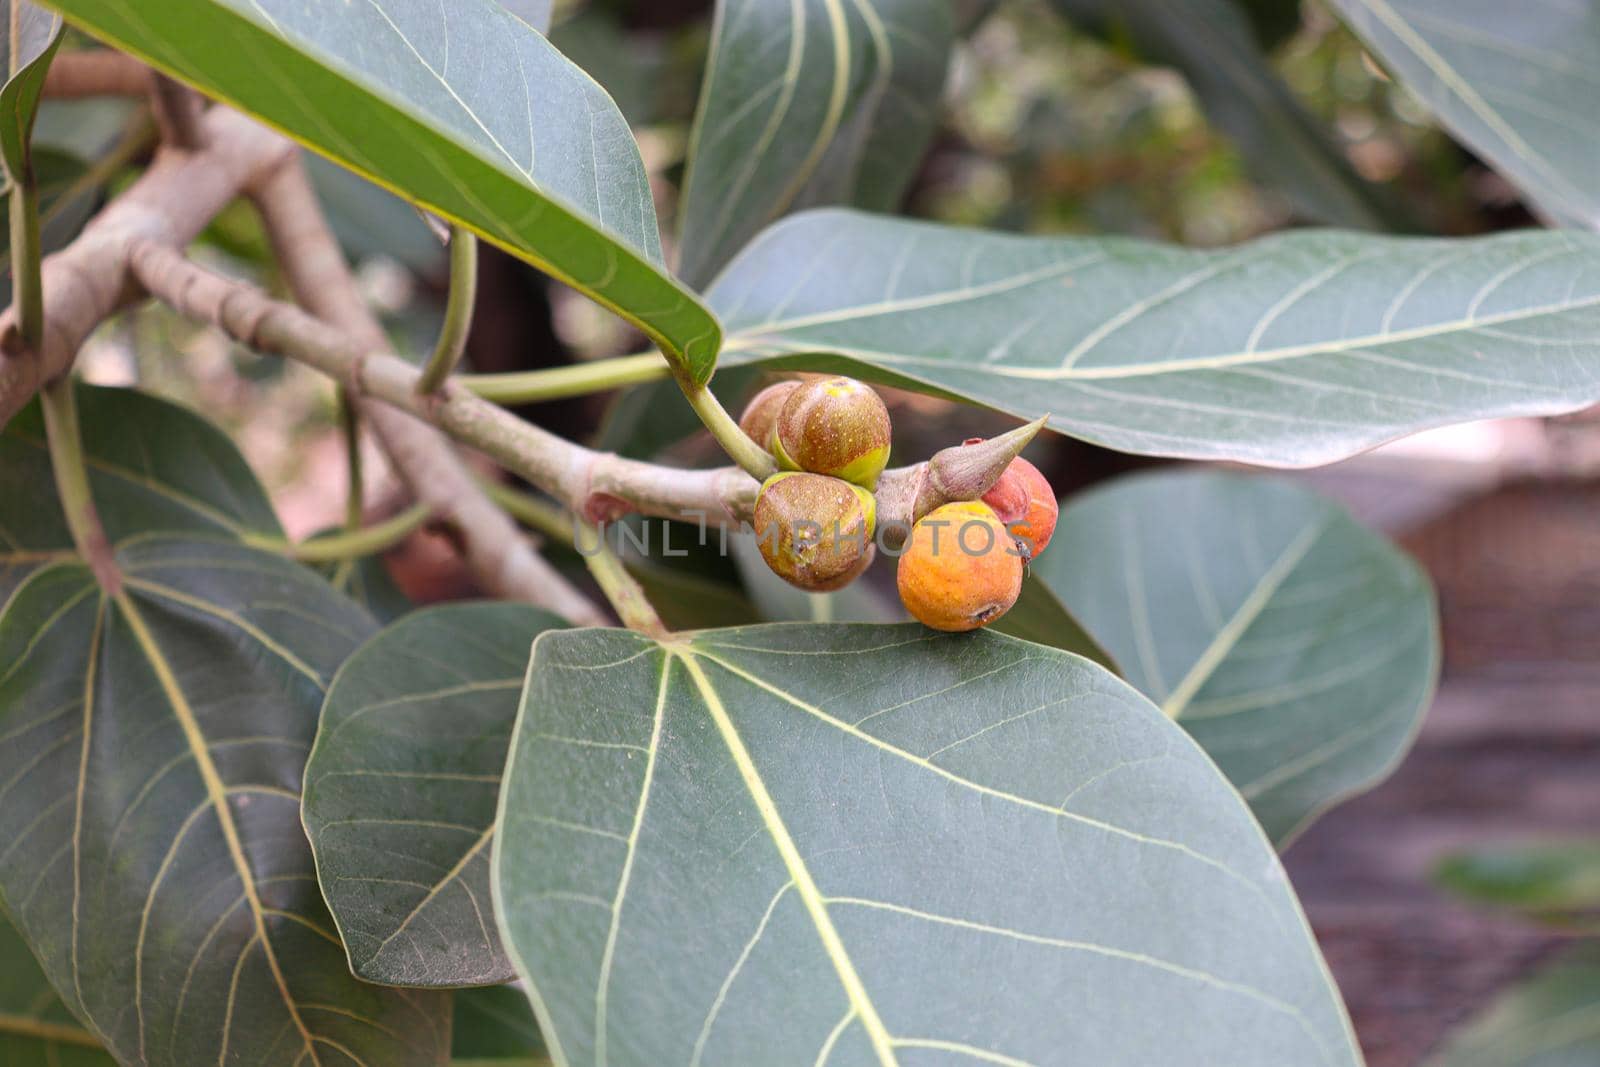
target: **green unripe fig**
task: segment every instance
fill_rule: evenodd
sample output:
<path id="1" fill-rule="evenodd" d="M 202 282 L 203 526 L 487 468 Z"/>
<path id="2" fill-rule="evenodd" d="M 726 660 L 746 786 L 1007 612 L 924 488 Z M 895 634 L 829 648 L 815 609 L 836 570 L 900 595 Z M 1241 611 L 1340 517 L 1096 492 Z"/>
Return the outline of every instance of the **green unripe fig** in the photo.
<path id="1" fill-rule="evenodd" d="M 769 385 L 756 394 L 749 402 L 739 420 L 740 428 L 758 445 L 770 452 L 775 448 L 773 436 L 778 415 L 785 401 L 802 383 L 797 380 L 788 380 Z"/>
<path id="2" fill-rule="evenodd" d="M 860 382 L 843 376 L 801 382 L 786 398 L 777 416 L 772 451 L 782 468 L 832 476 L 873 490 L 889 458 L 891 426 L 886 406 L 874 390 Z"/>
<path id="3" fill-rule="evenodd" d="M 866 569 L 874 555 L 875 499 L 866 489 L 840 479 L 804 472 L 780 472 L 764 482 L 755 507 L 753 521 L 759 549 L 771 571 L 796 587 L 817 593 L 842 588 Z"/>

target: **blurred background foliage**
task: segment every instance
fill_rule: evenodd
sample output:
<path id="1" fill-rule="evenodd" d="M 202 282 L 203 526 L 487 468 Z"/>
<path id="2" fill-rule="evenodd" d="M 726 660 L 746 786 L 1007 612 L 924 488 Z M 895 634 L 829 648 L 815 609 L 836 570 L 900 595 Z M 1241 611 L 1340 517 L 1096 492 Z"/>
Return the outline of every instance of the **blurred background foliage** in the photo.
<path id="1" fill-rule="evenodd" d="M 1464 234 L 1532 223 L 1508 185 L 1432 125 L 1420 104 L 1385 76 L 1355 39 L 1316 0 L 1184 0 L 1172 3 L 1089 0 L 955 0 L 965 26 L 947 82 L 943 124 L 907 198 L 907 214 L 951 223 L 1031 233 L 1121 234 L 1201 246 L 1226 245 L 1288 226 L 1333 222 L 1414 232 Z M 344 489 L 335 397 L 313 374 L 250 354 L 151 307 L 107 325 L 80 364 L 94 382 L 140 384 L 198 407 L 233 432 L 278 500 L 290 531 L 303 533 L 338 520 Z M 669 256 L 684 153 L 708 46 L 710 0 L 565 0 L 557 4 L 552 40 L 609 89 L 634 127 L 653 182 Z M 408 205 L 320 160 L 313 171 L 333 223 L 401 352 L 416 355 L 430 348 L 443 303 L 445 255 L 428 225 Z M 493 249 L 487 249 L 469 358 L 475 370 L 503 372 L 637 351 L 641 341 L 607 313 Z M 687 464 L 716 461 L 704 438 L 676 441 L 695 424 L 659 391 L 546 404 L 521 413 L 565 435 L 643 454 L 659 453 Z M 134 122 L 122 104 L 51 104 L 41 122 L 41 141 L 80 158 L 106 192 L 131 179 L 142 158 L 117 131 Z M 920 416 L 898 419 L 897 462 L 911 461 L 967 435 L 1003 427 L 997 416 L 920 397 L 892 395 L 891 406 Z M 204 253 L 214 267 L 278 286 L 260 228 L 249 208 L 238 204 L 206 233 Z M 1331 207 L 1284 183 L 1284 147 L 1300 136 L 1328 148 L 1323 165 L 1342 172 L 1375 209 Z M 1132 463 L 1062 439 L 1036 445 L 1036 459 L 1065 491 Z M 1204 62 L 1184 51 L 1189 30 L 1228 37 L 1224 63 Z M 753 378 L 721 378 L 727 403 L 737 405 Z"/>

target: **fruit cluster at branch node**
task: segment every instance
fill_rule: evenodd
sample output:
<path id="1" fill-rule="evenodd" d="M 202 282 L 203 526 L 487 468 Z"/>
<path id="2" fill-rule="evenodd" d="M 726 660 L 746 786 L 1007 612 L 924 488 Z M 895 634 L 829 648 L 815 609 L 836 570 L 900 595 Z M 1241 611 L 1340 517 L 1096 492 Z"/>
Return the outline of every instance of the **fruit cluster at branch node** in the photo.
<path id="1" fill-rule="evenodd" d="M 754 523 L 759 549 L 770 570 L 791 584 L 808 591 L 823 592 L 842 588 L 868 568 L 876 550 L 872 542 L 875 526 L 875 501 L 870 491 L 840 479 L 804 472 L 781 472 L 764 482 L 755 507 Z"/>
<path id="2" fill-rule="evenodd" d="M 897 586 L 903 603 L 913 616 L 931 628 L 944 631 L 969 631 L 989 624 L 1010 610 L 1020 594 L 1025 564 L 1022 552 L 992 507 L 982 501 L 966 501 L 943 505 L 917 521 L 898 561 Z"/>

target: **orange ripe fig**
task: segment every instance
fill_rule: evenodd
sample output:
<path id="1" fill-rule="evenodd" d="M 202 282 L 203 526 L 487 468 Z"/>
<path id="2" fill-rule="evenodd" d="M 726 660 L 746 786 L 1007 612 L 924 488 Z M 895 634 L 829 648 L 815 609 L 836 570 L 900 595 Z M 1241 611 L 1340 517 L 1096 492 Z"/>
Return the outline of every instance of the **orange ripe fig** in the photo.
<path id="1" fill-rule="evenodd" d="M 1019 457 L 1013 460 L 997 482 L 981 499 L 992 508 L 1014 537 L 1022 541 L 1026 555 L 1030 560 L 1042 553 L 1052 537 L 1058 518 L 1059 507 L 1052 487 L 1040 471 L 1028 461 Z"/>
<path id="2" fill-rule="evenodd" d="M 914 617 L 931 628 L 946 631 L 966 631 L 984 626 L 1008 612 L 1020 595 L 1025 563 L 1010 533 L 991 507 L 981 501 L 966 501 L 940 506 L 915 524 L 898 563 L 897 583 L 902 602 Z"/>
<path id="3" fill-rule="evenodd" d="M 843 480 L 803 472 L 780 472 L 763 483 L 752 518 L 758 546 L 770 570 L 791 584 L 808 591 L 821 592 L 842 588 L 866 569 L 874 555 L 875 498 L 866 490 Z"/>
<path id="4" fill-rule="evenodd" d="M 789 380 L 769 385 L 757 393 L 747 404 L 739 420 L 740 428 L 758 445 L 770 452 L 774 449 L 773 433 L 779 412 L 790 394 L 801 385 L 801 381 Z"/>
<path id="5" fill-rule="evenodd" d="M 886 406 L 874 390 L 860 382 L 843 376 L 801 382 L 786 398 L 777 417 L 772 450 L 782 468 L 832 476 L 872 489 L 886 465 L 890 450 L 891 423 Z"/>

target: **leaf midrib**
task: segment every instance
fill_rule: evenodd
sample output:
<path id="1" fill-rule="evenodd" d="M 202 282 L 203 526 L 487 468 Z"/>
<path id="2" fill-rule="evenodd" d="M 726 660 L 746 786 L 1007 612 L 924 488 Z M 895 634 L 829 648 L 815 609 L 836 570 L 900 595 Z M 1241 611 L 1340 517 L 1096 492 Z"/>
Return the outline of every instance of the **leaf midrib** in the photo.
<path id="1" fill-rule="evenodd" d="M 302 1040 L 304 1049 L 314 1067 L 320 1067 L 315 1038 L 310 1033 L 286 980 L 267 929 L 264 909 L 227 797 L 227 789 L 213 760 L 197 718 L 171 667 L 134 601 L 126 590 L 119 590 L 113 598 L 133 633 L 136 643 L 155 674 L 174 716 L 178 721 L 206 789 L 209 805 L 215 812 L 233 863 L 250 907 L 255 929 L 254 940 L 259 942 L 283 1002 Z M 141 1011 L 140 1022 L 141 1054 L 144 1040 L 144 1025 Z"/>
<path id="2" fill-rule="evenodd" d="M 666 650 L 683 664 L 695 685 L 734 762 L 791 877 L 858 1020 L 862 1023 L 882 1067 L 898 1067 L 891 1037 L 861 979 L 828 910 L 827 903 L 785 823 L 749 751 L 713 685 L 697 661 L 698 654 L 680 645 Z"/>

